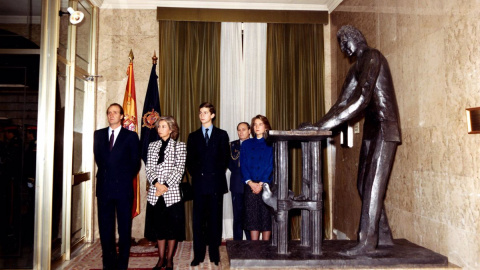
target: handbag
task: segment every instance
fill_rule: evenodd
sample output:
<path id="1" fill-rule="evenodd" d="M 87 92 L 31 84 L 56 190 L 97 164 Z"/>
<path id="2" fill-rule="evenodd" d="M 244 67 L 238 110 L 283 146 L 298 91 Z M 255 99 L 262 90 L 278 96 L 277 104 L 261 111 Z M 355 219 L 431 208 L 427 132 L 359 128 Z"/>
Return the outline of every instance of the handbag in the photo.
<path id="1" fill-rule="evenodd" d="M 183 202 L 193 200 L 194 194 L 193 186 L 191 184 L 188 179 L 188 175 L 187 173 L 185 174 L 187 181 L 181 182 L 179 186 L 180 194 Z"/>
<path id="2" fill-rule="evenodd" d="M 186 181 L 182 181 L 179 185 L 179 189 L 182 202 L 193 200 L 194 195 L 193 192 L 194 192 L 193 187 L 189 181 L 188 173 L 185 173 L 185 175 Z M 174 149 L 175 157 L 176 155 L 176 143 Z M 176 156 L 175 159 L 176 161 Z"/>

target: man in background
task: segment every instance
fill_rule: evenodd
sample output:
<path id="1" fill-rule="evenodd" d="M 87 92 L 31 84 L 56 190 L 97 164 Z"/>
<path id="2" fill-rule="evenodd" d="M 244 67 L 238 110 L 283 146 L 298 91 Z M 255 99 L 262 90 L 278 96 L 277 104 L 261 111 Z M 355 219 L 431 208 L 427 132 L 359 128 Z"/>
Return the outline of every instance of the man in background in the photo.
<path id="1" fill-rule="evenodd" d="M 240 149 L 242 142 L 250 138 L 250 125 L 246 122 L 242 122 L 237 125 L 237 131 L 239 139 L 231 142 L 230 145 L 231 156 L 230 157 L 229 167 L 228 167 L 231 172 L 230 181 L 230 190 L 232 199 L 233 217 L 233 240 L 243 240 L 243 227 L 244 205 L 244 198 L 243 200 L 245 184 L 242 179 L 240 159 Z M 246 239 L 250 241 L 250 232 L 245 230 Z"/>

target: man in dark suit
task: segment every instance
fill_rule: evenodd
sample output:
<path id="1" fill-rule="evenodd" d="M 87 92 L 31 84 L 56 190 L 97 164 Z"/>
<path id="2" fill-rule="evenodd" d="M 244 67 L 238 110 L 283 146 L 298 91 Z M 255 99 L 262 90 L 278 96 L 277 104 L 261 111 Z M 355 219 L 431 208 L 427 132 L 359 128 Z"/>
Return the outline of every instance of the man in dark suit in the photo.
<path id="1" fill-rule="evenodd" d="M 190 266 L 195 266 L 204 261 L 206 250 L 206 245 L 209 245 L 209 251 L 210 261 L 218 265 L 220 260 L 219 247 L 221 243 L 222 229 L 223 195 L 228 192 L 227 183 L 225 173 L 230 158 L 229 141 L 227 132 L 218 128 L 213 125 L 213 120 L 215 117 L 215 107 L 206 101 L 199 106 L 199 118 L 202 124 L 201 128 L 189 134 L 187 145 L 187 168 L 192 177 L 192 182 L 194 190 L 193 211 L 193 236 L 194 258 Z"/>
<path id="2" fill-rule="evenodd" d="M 231 172 L 230 181 L 230 190 L 232 199 L 233 217 L 233 240 L 243 240 L 243 227 L 244 205 L 244 193 L 245 183 L 242 178 L 242 175 L 240 167 L 240 151 L 241 143 L 245 140 L 250 139 L 250 125 L 246 122 L 242 122 L 237 125 L 237 131 L 239 139 L 234 141 L 230 142 L 231 157 L 230 158 L 229 167 L 228 167 Z M 250 240 L 250 232 L 246 230 L 245 231 L 246 240 Z"/>
<path id="3" fill-rule="evenodd" d="M 340 96 L 337 101 L 323 118 L 314 125 L 320 130 L 331 130 L 364 113 L 365 118 L 362 142 L 360 153 L 357 186 L 362 202 L 362 206 L 359 229 L 358 245 L 343 253 L 347 255 L 356 255 L 374 252 L 378 246 L 393 245 L 393 241 L 386 214 L 384 204 L 385 194 L 397 147 L 401 140 L 399 116 L 398 108 L 391 75 L 387 60 L 379 51 L 368 46 L 364 37 L 360 31 L 352 26 L 348 25 L 341 27 L 337 33 L 337 39 L 341 49 L 348 57 L 355 57 L 356 61 L 350 69 L 344 82 Z M 314 128 L 311 126 L 302 125 L 304 129 Z"/>
<path id="4" fill-rule="evenodd" d="M 122 127 L 124 112 L 122 107 L 119 104 L 115 103 L 109 106 L 107 110 L 107 115 L 109 127 L 95 131 L 94 136 L 94 150 L 95 160 L 98 167 L 97 174 L 96 193 L 97 199 L 99 230 L 103 256 L 103 269 L 127 269 L 129 257 L 131 241 L 131 228 L 133 197 L 133 179 L 136 175 L 140 167 L 139 139 L 137 134 Z M 117 217 L 117 221 L 119 240 L 119 253 L 117 257 L 115 241 L 115 216 Z"/>

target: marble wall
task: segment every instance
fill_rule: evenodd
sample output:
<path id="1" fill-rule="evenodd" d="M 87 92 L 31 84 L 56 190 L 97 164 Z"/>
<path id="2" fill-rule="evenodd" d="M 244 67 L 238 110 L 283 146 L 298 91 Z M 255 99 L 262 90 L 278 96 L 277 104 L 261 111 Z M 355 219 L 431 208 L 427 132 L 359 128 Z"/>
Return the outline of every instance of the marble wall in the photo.
<path id="1" fill-rule="evenodd" d="M 479 45 L 480 35 L 480 2 L 475 0 L 452 1 L 448 0 L 414 0 L 398 1 L 376 0 L 344 0 L 331 15 L 331 58 L 332 74 L 336 74 L 331 83 L 332 99 L 335 100 L 349 64 L 347 59 L 339 52 L 334 34 L 341 25 L 350 24 L 360 29 L 371 46 L 380 50 L 388 59 L 394 81 L 400 112 L 403 142 L 398 149 L 385 203 L 395 238 L 404 238 L 447 256 L 451 262 L 467 269 L 480 269 L 480 152 L 478 148 L 480 135 L 467 135 L 465 108 L 480 106 L 480 49 Z M 355 239 L 359 213 L 359 200 L 356 191 L 356 172 L 360 138 L 361 134 L 355 134 L 355 147 L 351 149 L 337 148 L 336 154 L 334 228 Z M 349 190 L 336 187 L 350 186 Z"/>
<path id="2" fill-rule="evenodd" d="M 133 60 L 137 103 L 137 115 L 141 120 L 144 101 L 152 65 L 152 57 L 155 50 L 158 57 L 159 42 L 158 33 L 158 22 L 156 18 L 156 10 L 123 10 L 101 9 L 99 15 L 98 73 L 103 76 L 98 79 L 97 101 L 96 105 L 97 129 L 108 126 L 106 115 L 106 110 L 109 104 L 116 102 L 122 105 L 125 92 L 127 79 L 126 73 L 129 62 L 129 52 L 133 49 L 134 61 Z M 140 172 L 141 214 L 133 219 L 132 237 L 138 240 L 143 238 L 146 202 L 146 179 L 143 161 Z M 95 207 L 95 237 L 98 238 L 98 226 Z"/>

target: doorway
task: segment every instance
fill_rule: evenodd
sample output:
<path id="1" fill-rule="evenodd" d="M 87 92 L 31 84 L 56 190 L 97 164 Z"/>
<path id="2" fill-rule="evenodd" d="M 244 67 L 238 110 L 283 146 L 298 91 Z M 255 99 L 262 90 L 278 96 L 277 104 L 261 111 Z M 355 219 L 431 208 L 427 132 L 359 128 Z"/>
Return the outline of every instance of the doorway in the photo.
<path id="1" fill-rule="evenodd" d="M 39 54 L 0 54 L 0 198 L 0 214 L 2 218 L 0 222 L 0 268 L 31 268 L 33 256 L 33 228 L 35 193 L 34 185 L 35 179 L 36 153 L 36 136 L 38 88 L 38 74 Z"/>

